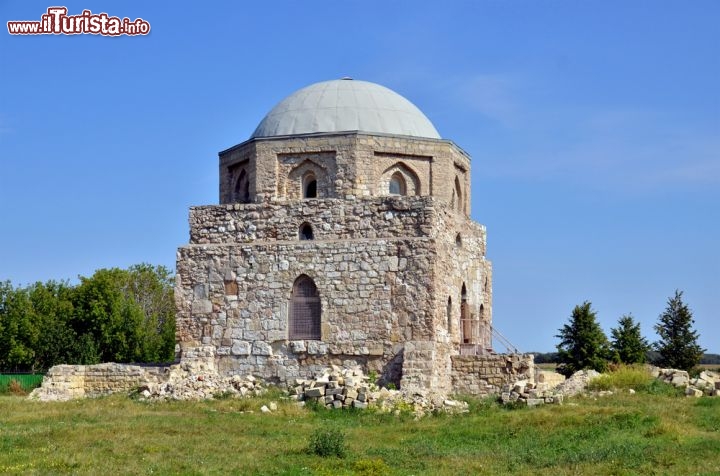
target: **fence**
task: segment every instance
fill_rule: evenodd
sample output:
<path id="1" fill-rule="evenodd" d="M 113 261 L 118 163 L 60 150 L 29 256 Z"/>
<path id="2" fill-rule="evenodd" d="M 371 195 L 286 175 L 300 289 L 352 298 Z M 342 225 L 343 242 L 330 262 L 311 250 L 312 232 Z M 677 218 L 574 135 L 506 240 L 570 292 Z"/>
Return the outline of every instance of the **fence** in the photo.
<path id="1" fill-rule="evenodd" d="M 29 391 L 41 385 L 44 374 L 0 374 L 0 393 L 8 392 L 10 384 L 13 380 L 18 382 L 24 391 Z"/>

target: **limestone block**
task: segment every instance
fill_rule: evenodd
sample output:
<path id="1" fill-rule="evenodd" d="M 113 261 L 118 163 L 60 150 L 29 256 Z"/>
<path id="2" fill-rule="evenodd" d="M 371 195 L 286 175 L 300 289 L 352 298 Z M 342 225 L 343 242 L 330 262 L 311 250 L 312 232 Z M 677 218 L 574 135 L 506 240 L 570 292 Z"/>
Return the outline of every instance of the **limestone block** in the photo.
<path id="1" fill-rule="evenodd" d="M 324 386 L 319 386 L 321 387 L 316 387 L 308 389 L 305 390 L 305 394 L 304 394 L 306 398 L 319 397 L 324 396 L 325 388 Z"/>
<path id="2" fill-rule="evenodd" d="M 674 373 L 672 379 L 670 383 L 676 387 L 680 387 L 688 385 L 689 381 L 689 377 L 687 372 L 683 371 L 679 371 Z"/>
<path id="3" fill-rule="evenodd" d="M 307 341 L 307 349 L 308 354 L 313 355 L 324 355 L 328 353 L 328 346 L 326 343 L 319 341 Z"/>
<path id="4" fill-rule="evenodd" d="M 267 343 L 263 341 L 254 341 L 252 345 L 252 354 L 260 356 L 267 356 L 272 355 L 272 347 Z"/>
<path id="5" fill-rule="evenodd" d="M 686 396 L 691 397 L 702 397 L 703 395 L 703 391 L 692 387 L 688 387 L 685 392 Z"/>
<path id="6" fill-rule="evenodd" d="M 251 351 L 251 346 L 250 342 L 238 340 L 234 340 L 232 345 L 231 352 L 234 355 L 239 355 L 243 356 L 250 355 Z"/>
<path id="7" fill-rule="evenodd" d="M 296 341 L 290 341 L 290 348 L 293 353 L 305 353 L 307 350 L 304 340 L 298 340 Z"/>
<path id="8" fill-rule="evenodd" d="M 197 299 L 192 302 L 192 314 L 208 314 L 212 312 L 213 307 L 211 301 L 207 299 Z"/>

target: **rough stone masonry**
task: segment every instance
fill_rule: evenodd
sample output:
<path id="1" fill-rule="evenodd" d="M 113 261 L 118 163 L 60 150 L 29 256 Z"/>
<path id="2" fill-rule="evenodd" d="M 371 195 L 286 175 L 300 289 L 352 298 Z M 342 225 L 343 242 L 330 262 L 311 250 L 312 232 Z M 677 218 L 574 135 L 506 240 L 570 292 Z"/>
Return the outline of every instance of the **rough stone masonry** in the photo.
<path id="1" fill-rule="evenodd" d="M 219 204 L 190 208 L 190 241 L 177 252 L 176 297 L 179 370 L 169 371 L 192 381 L 192 369 L 219 379 L 250 376 L 284 385 L 299 379 L 311 379 L 333 365 L 379 375 L 379 384 L 393 384 L 408 394 L 492 393 L 517 380 L 535 378 L 532 355 L 496 355 L 491 348 L 492 310 L 492 265 L 486 257 L 486 228 L 470 219 L 470 156 L 452 141 L 441 138 L 428 118 L 408 100 L 381 85 L 347 79 L 313 84 L 290 95 L 269 112 L 249 139 L 219 153 Z M 91 395 L 138 384 L 137 370 L 112 368 L 65 368 L 52 373 L 59 385 L 73 394 Z M 98 383 L 97 375 L 106 375 L 111 384 Z M 492 205 L 487 196 L 475 203 Z"/>
<path id="2" fill-rule="evenodd" d="M 514 379 L 512 372 L 532 373 L 532 357 L 517 357 L 500 372 L 483 375 L 483 364 L 469 364 L 467 359 L 481 361 L 491 355 L 492 267 L 486 256 L 486 228 L 470 219 L 470 157 L 453 142 L 441 138 L 427 118 L 405 98 L 381 86 L 361 81 L 340 80 L 314 84 L 289 96 L 267 115 L 250 139 L 220 153 L 220 204 L 190 208 L 190 243 L 178 249 L 176 295 L 178 314 L 178 337 L 181 361 L 199 347 L 214 347 L 214 364 L 221 375 L 250 374 L 278 384 L 309 377 L 329 366 L 361 367 L 402 388 L 430 389 L 451 393 L 456 390 L 480 392 Z"/>

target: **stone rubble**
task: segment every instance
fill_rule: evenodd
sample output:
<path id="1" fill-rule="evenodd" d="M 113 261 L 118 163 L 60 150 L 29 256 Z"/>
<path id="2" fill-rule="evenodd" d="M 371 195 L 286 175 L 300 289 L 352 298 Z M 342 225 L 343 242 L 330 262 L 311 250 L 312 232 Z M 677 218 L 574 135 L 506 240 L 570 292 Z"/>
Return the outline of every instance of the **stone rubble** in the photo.
<path id="1" fill-rule="evenodd" d="M 537 406 L 545 404 L 562 404 L 565 397 L 569 397 L 574 396 L 584 391 L 587 387 L 590 381 L 601 374 L 593 370 L 582 370 L 577 372 L 567 379 L 546 375 L 536 383 L 530 382 L 526 380 L 521 380 L 512 384 L 503 386 L 500 399 L 503 404 L 517 403 L 529 406 Z"/>
<path id="2" fill-rule="evenodd" d="M 652 367 L 651 372 L 654 377 L 664 382 L 672 385 L 676 387 L 686 387 L 685 394 L 690 397 L 715 396 L 720 396 L 720 373 L 706 370 L 701 372 L 696 378 L 690 378 L 688 372 L 681 370 Z"/>
<path id="3" fill-rule="evenodd" d="M 181 366 L 172 366 L 167 381 L 159 383 L 149 383 L 138 388 L 139 398 L 143 400 L 198 400 L 229 397 L 239 398 L 260 396 L 267 392 L 260 380 L 250 375 L 243 377 L 239 375 L 234 375 L 230 377 L 220 377 L 217 373 L 210 371 L 199 373 L 189 372 Z"/>
<path id="4" fill-rule="evenodd" d="M 562 394 L 567 397 L 578 395 L 586 390 L 590 382 L 602 374 L 592 369 L 584 369 L 576 372 L 569 378 L 553 389 L 555 392 Z"/>
<path id="5" fill-rule="evenodd" d="M 289 397 L 303 403 L 314 402 L 329 409 L 354 408 L 365 409 L 371 406 L 385 412 L 399 413 L 405 411 L 409 412 L 418 417 L 430 412 L 441 411 L 452 413 L 460 413 L 468 411 L 467 403 L 446 398 L 444 395 L 436 394 L 418 388 L 408 391 L 403 391 L 379 387 L 370 381 L 370 377 L 364 374 L 360 367 L 350 368 L 342 368 L 338 366 L 333 366 L 322 371 L 312 379 L 297 379 L 288 386 Z"/>
<path id="6" fill-rule="evenodd" d="M 563 398 L 578 395 L 587 389 L 589 382 L 601 374 L 593 370 L 581 370 L 572 375 L 569 379 L 562 381 L 553 378 L 549 375 L 536 379 L 538 383 L 521 380 L 512 384 L 503 386 L 500 398 L 503 404 L 507 404 L 515 402 L 529 406 L 535 406 L 550 403 L 563 403 Z M 687 371 L 675 369 L 663 369 L 650 366 L 650 373 L 653 377 L 673 386 L 685 389 L 685 395 L 689 397 L 720 396 L 720 373 L 711 371 L 703 371 L 695 378 L 691 378 Z M 613 395 L 613 391 L 606 390 L 597 392 L 598 398 Z M 629 394 L 635 394 L 635 390 L 629 389 Z M 553 384 L 547 383 L 552 380 Z"/>

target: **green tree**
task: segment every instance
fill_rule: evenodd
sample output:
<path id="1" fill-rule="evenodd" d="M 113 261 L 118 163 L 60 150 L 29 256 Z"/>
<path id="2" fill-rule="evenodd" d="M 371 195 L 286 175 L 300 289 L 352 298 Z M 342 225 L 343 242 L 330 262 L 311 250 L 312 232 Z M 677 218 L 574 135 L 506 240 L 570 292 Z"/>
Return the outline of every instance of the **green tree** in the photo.
<path id="1" fill-rule="evenodd" d="M 568 377 L 578 370 L 587 369 L 593 369 L 601 372 L 607 369 L 609 354 L 609 346 L 607 338 L 596 320 L 596 313 L 592 310 L 590 301 L 586 301 L 581 305 L 577 306 L 573 309 L 569 324 L 564 325 L 555 337 L 560 338 L 560 342 L 557 346 L 559 367 L 558 371 Z"/>
<path id="2" fill-rule="evenodd" d="M 692 314 L 687 305 L 682 302 L 682 291 L 676 290 L 674 297 L 669 298 L 664 312 L 660 315 L 655 328 L 660 340 L 653 344 L 659 355 L 657 365 L 665 367 L 689 371 L 698 364 L 701 357 L 705 351 L 697 342 L 699 335 L 691 328 L 694 323 Z"/>
<path id="3" fill-rule="evenodd" d="M 78 336 L 89 335 L 83 342 L 86 348 L 91 340 L 95 344 L 100 362 L 155 362 L 172 360 L 174 356 L 174 344 L 175 316 L 171 273 L 166 268 L 141 264 L 125 270 L 115 268 L 98 270 L 89 278 L 81 277 L 81 284 L 76 288 L 74 329 Z M 86 358 L 93 358 L 92 348 L 87 348 Z"/>
<path id="4" fill-rule="evenodd" d="M 646 356 L 650 346 L 646 339 L 641 335 L 640 324 L 634 321 L 632 315 L 624 315 L 619 319 L 617 328 L 611 328 L 611 334 L 612 338 L 611 345 L 614 361 L 625 364 L 644 363 L 646 360 Z"/>
<path id="5" fill-rule="evenodd" d="M 34 361 L 35 352 L 34 348 L 40 334 L 31 317 L 31 304 L 27 293 L 24 289 L 14 288 L 9 282 L 0 283 L 0 368 L 7 370 L 19 371 L 32 369 Z"/>
<path id="6" fill-rule="evenodd" d="M 36 371 L 43 370 L 60 363 L 77 364 L 92 364 L 105 361 L 128 362 L 160 362 L 173 360 L 175 345 L 175 314 L 172 273 L 164 267 L 141 264 L 125 269 L 99 269 L 90 278 L 80 277 L 80 285 L 72 286 L 65 282 L 38 283 L 22 288 L 14 288 L 9 281 L 0 282 L 0 370 Z"/>
<path id="7" fill-rule="evenodd" d="M 74 288 L 65 282 L 49 281 L 45 283 L 39 282 L 25 288 L 30 304 L 28 311 L 28 316 L 38 330 L 37 339 L 33 342 L 34 356 L 32 370 L 40 370 L 47 369 L 56 364 L 73 363 L 77 361 L 78 346 L 77 337 L 71 326 L 71 320 L 73 316 L 73 307 L 72 303 Z"/>

